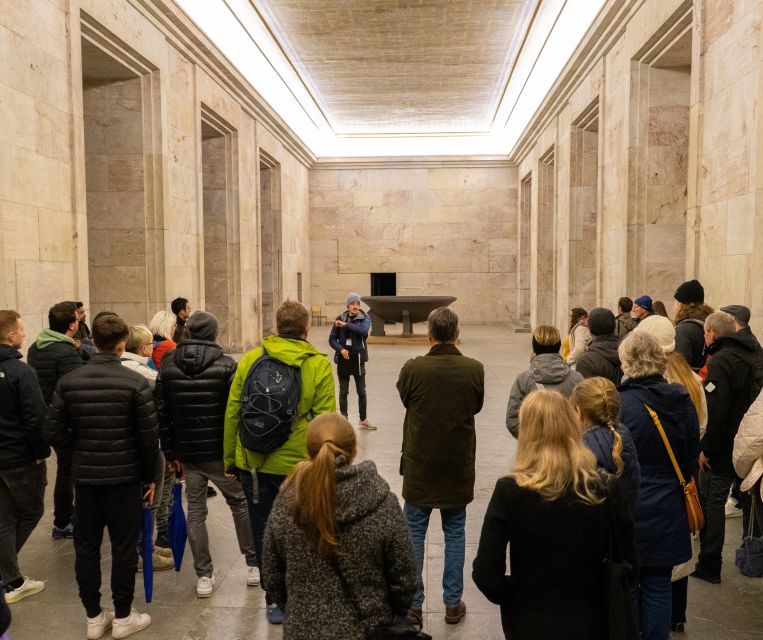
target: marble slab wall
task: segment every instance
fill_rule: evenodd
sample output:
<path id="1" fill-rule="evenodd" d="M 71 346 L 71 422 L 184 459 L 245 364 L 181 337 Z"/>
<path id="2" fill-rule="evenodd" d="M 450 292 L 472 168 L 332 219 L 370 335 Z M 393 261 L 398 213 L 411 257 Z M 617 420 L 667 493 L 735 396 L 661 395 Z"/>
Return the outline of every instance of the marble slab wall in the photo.
<path id="1" fill-rule="evenodd" d="M 376 272 L 396 272 L 398 295 L 455 295 L 459 300 L 452 306 L 465 322 L 501 322 L 516 318 L 517 210 L 516 168 L 508 165 L 487 167 L 467 161 L 457 166 L 406 167 L 400 166 L 361 168 L 316 165 L 310 172 L 310 222 L 311 268 L 310 303 L 320 305 L 330 314 L 342 311 L 347 292 L 356 291 L 362 295 L 370 295 L 370 274 Z"/>

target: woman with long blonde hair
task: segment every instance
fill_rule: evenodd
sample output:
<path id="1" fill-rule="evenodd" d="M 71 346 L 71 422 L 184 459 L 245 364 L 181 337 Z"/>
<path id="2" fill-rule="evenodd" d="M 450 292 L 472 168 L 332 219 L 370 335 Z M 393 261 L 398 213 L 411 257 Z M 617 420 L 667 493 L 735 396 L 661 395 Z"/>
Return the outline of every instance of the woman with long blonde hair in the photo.
<path id="1" fill-rule="evenodd" d="M 554 391 L 537 391 L 527 396 L 520 409 L 520 428 L 516 461 L 509 475 L 498 480 L 484 519 L 478 551 L 473 566 L 473 580 L 491 602 L 500 605 L 504 635 L 512 640 L 604 640 L 608 638 L 604 559 L 608 554 L 610 529 L 610 508 L 614 511 L 625 560 L 636 566 L 631 516 L 616 477 L 604 476 L 598 471 L 596 457 L 584 444 L 572 404 L 559 393 Z M 510 575 L 505 574 L 507 545 L 510 553 Z"/>
<path id="2" fill-rule="evenodd" d="M 634 442 L 630 432 L 619 422 L 620 402 L 619 395 L 613 382 L 603 377 L 591 377 L 578 384 L 573 391 L 570 400 L 575 409 L 582 432 L 583 443 L 596 455 L 598 467 L 620 478 L 629 507 L 633 513 L 638 495 L 640 480 L 640 467 Z"/>
<path id="3" fill-rule="evenodd" d="M 273 600 L 285 612 L 284 635 L 285 640 L 363 640 L 371 627 L 393 621 L 394 616 L 405 616 L 413 597 L 416 585 L 416 573 L 410 536 L 397 499 L 370 460 L 353 465 L 357 447 L 354 430 L 346 418 L 336 413 L 318 415 L 307 428 L 307 460 L 298 463 L 283 485 L 273 507 L 265 533 L 262 564 L 262 580 Z"/>

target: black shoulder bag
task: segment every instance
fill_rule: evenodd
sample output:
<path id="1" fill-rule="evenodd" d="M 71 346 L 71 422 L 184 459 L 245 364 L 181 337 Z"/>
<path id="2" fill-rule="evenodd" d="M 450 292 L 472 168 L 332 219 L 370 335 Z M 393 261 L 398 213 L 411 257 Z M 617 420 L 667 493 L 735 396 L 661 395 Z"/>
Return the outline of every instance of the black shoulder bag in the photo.
<path id="1" fill-rule="evenodd" d="M 418 631 L 414 625 L 406 623 L 397 623 L 393 622 L 379 625 L 366 629 L 365 634 L 366 640 L 431 640 L 432 637 L 422 631 Z M 353 596 L 352 592 L 339 566 L 338 562 L 335 559 L 329 562 L 337 576 L 341 584 L 342 589 L 346 597 L 354 612 L 356 619 L 361 625 L 365 627 L 363 618 Z"/>

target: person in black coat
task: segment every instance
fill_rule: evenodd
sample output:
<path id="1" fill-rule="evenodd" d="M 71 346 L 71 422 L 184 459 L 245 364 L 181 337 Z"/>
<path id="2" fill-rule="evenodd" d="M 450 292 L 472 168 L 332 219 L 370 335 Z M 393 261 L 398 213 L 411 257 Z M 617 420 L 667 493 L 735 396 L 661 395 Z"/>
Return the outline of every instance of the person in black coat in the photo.
<path id="1" fill-rule="evenodd" d="M 618 352 L 619 340 L 615 333 L 616 320 L 614 315 L 609 309 L 601 308 L 595 308 L 589 313 L 588 322 L 588 328 L 592 338 L 587 347 L 585 352 L 577 358 L 574 367 L 583 377 L 588 378 L 599 376 L 606 378 L 615 384 L 619 384 L 622 374 Z"/>
<path id="2" fill-rule="evenodd" d="M 704 321 L 714 310 L 704 303 L 704 288 L 698 280 L 692 280 L 683 283 L 677 288 L 674 297 L 673 315 L 676 328 L 675 340 L 676 344 L 675 351 L 682 355 L 693 370 L 698 371 L 704 366 L 706 359 L 704 333 Z"/>
<path id="3" fill-rule="evenodd" d="M 0 310 L 0 422 L 0 577 L 5 587 L 0 593 L 0 600 L 15 602 L 44 589 L 46 583 L 22 576 L 18 566 L 18 553 L 43 515 L 46 480 L 46 459 L 50 454 L 50 448 L 44 439 L 42 427 L 46 409 L 34 369 L 21 361 L 20 349 L 26 334 L 19 314 L 12 310 Z"/>
<path id="4" fill-rule="evenodd" d="M 671 581 L 672 567 L 689 560 L 692 552 L 683 491 L 658 429 L 646 406 L 655 412 L 665 432 L 683 476 L 687 482 L 698 473 L 699 427 L 696 410 L 686 389 L 682 385 L 668 383 L 663 376 L 666 368 L 666 357 L 655 337 L 645 332 L 634 331 L 620 345 L 620 356 L 625 377 L 619 389 L 621 401 L 620 420 L 629 429 L 635 443 L 641 469 L 641 482 L 634 516 L 637 546 L 642 565 L 634 601 L 643 639 L 668 640 L 670 633 L 672 596 Z"/>
<path id="5" fill-rule="evenodd" d="M 28 350 L 27 361 L 36 370 L 43 397 L 46 404 L 50 404 L 56 385 L 61 377 L 82 366 L 84 362 L 73 338 L 79 328 L 75 302 L 61 302 L 50 308 L 48 314 L 49 328 L 42 331 Z M 54 491 L 54 518 L 51 536 L 55 539 L 71 538 L 73 534 L 72 516 L 74 499 L 71 472 L 71 451 L 68 447 L 54 446 L 56 457 L 56 477 Z"/>
<path id="6" fill-rule="evenodd" d="M 637 571 L 638 561 L 633 539 L 632 519 L 616 478 L 598 473 L 595 456 L 585 447 L 572 405 L 556 391 L 536 391 L 527 396 L 520 410 L 520 434 L 516 460 L 511 474 L 498 480 L 486 512 L 472 574 L 475 584 L 491 602 L 500 605 L 502 626 L 506 638 L 513 640 L 603 640 L 608 639 L 605 565 L 603 561 L 609 550 L 610 521 L 616 522 L 625 560 Z M 510 575 L 506 573 L 507 545 L 510 553 Z"/>
<path id="7" fill-rule="evenodd" d="M 583 443 L 596 455 L 598 467 L 619 478 L 631 513 L 635 511 L 640 485 L 640 466 L 634 442 L 629 430 L 619 422 L 620 400 L 617 389 L 611 381 L 602 377 L 594 377 L 585 380 L 577 385 L 573 391 L 570 400 L 576 411 L 583 433 Z"/>
<path id="8" fill-rule="evenodd" d="M 77 525 L 74 532 L 75 572 L 81 599 L 87 614 L 88 637 L 100 637 L 111 626 L 114 638 L 122 638 L 150 625 L 150 616 L 131 610 L 137 566 L 137 542 L 141 524 L 142 502 L 153 502 L 154 478 L 161 462 L 158 443 L 158 427 L 152 395 L 146 377 L 121 365 L 121 359 L 129 329 L 122 319 L 112 314 L 96 318 L 91 329 L 97 351 L 90 362 L 60 380 L 51 403 L 46 424 L 47 436 L 52 445 L 72 447 L 72 472 L 76 493 L 75 512 Z M 112 557 L 111 582 L 115 613 L 103 611 L 100 604 L 100 550 L 104 527 L 108 527 Z"/>
<path id="9" fill-rule="evenodd" d="M 169 464 L 185 475 L 188 501 L 188 536 L 197 576 L 197 596 L 204 597 L 211 596 L 215 582 L 206 526 L 208 482 L 213 482 L 222 493 L 232 513 L 240 551 L 245 556 L 248 567 L 247 584 L 259 585 L 259 574 L 245 495 L 239 480 L 227 476 L 223 464 L 223 446 L 224 420 L 229 391 L 237 368 L 236 361 L 223 353 L 223 349 L 216 343 L 218 324 L 214 314 L 196 310 L 186 321 L 185 334 L 179 346 L 162 360 L 159 377 L 156 382 L 155 395 L 160 425 L 162 449 Z"/>
<path id="10" fill-rule="evenodd" d="M 709 359 L 704 383 L 708 412 L 708 424 L 701 442 L 699 489 L 706 524 L 700 534 L 700 555 L 693 576 L 714 583 L 720 582 L 722 563 L 722 552 L 725 535 L 725 505 L 729 490 L 736 477 L 732 459 L 734 440 L 741 421 L 760 390 L 759 384 L 763 373 L 763 357 L 752 334 L 737 332 L 732 317 L 725 312 L 720 311 L 709 315 L 705 322 L 705 337 Z"/>

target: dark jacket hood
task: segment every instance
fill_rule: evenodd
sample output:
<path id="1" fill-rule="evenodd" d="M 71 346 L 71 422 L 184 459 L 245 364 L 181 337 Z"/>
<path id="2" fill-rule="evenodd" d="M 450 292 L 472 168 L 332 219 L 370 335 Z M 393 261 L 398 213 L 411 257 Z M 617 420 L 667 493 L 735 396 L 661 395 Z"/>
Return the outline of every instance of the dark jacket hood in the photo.
<path id="1" fill-rule="evenodd" d="M 390 490 L 387 483 L 377 472 L 376 467 L 373 461 L 365 461 L 355 465 L 349 465 L 341 455 L 337 460 L 336 479 L 336 504 L 337 522 L 341 525 L 359 520 L 379 508 L 389 494 Z"/>
<path id="2" fill-rule="evenodd" d="M 673 383 L 668 383 L 662 375 L 657 374 L 640 378 L 624 378 L 622 382 L 618 387 L 618 391 L 632 391 L 641 402 L 647 404 L 660 416 L 670 415 L 677 421 L 683 420 L 682 412 L 684 405 L 683 398 L 689 394 L 683 386 Z"/>
<path id="3" fill-rule="evenodd" d="M 18 350 L 11 346 L 6 344 L 0 344 L 0 362 L 2 361 L 14 359 L 22 359 L 22 354 Z"/>
<path id="4" fill-rule="evenodd" d="M 197 375 L 205 370 L 216 360 L 223 355 L 223 348 L 214 342 L 200 340 L 186 339 L 175 349 L 173 354 L 174 362 L 183 373 L 190 377 Z"/>
<path id="5" fill-rule="evenodd" d="M 564 381 L 570 374 L 571 369 L 558 352 L 554 354 L 540 354 L 535 356 L 530 363 L 529 371 L 533 379 L 536 383 L 557 385 Z"/>
<path id="6" fill-rule="evenodd" d="M 620 361 L 618 352 L 619 340 L 615 334 L 607 334 L 593 337 L 587 348 L 588 351 L 597 353 L 615 366 L 620 366 Z"/>
<path id="7" fill-rule="evenodd" d="M 758 341 L 752 333 L 738 332 L 733 334 L 720 338 L 707 348 L 708 353 L 713 354 L 724 348 L 739 348 L 748 351 L 753 352 L 757 350 Z"/>

